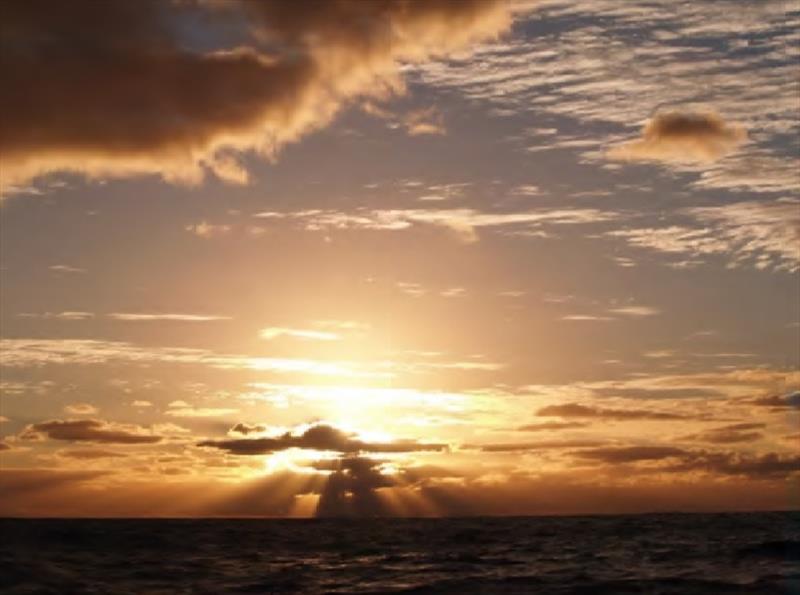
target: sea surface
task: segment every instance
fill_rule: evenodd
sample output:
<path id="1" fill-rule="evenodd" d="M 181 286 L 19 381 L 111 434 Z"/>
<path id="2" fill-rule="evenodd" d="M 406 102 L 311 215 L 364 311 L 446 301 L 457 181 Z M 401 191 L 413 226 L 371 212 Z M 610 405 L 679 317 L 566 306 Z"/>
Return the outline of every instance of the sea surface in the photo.
<path id="1" fill-rule="evenodd" d="M 727 593 L 800 593 L 800 513 L 740 514 L 663 514 L 624 516 L 429 519 L 198 520 L 0 520 L 0 593 L 99 593 L 143 594 L 148 593 L 540 593 L 544 594 Z"/>

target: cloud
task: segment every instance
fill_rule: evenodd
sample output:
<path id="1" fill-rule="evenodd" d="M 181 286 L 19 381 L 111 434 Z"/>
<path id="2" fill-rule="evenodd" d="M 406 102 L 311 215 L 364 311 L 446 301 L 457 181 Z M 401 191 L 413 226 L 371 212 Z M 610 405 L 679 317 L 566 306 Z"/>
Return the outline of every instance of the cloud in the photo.
<path id="1" fill-rule="evenodd" d="M 118 452 L 98 449 L 75 449 L 71 450 L 63 450 L 58 452 L 58 456 L 82 460 L 87 460 L 111 458 L 120 458 L 127 457 L 127 454 Z"/>
<path id="2" fill-rule="evenodd" d="M 259 332 L 259 336 L 263 339 L 268 340 L 272 340 L 281 337 L 287 337 L 301 339 L 325 341 L 334 341 L 340 338 L 338 334 L 326 331 L 321 331 L 306 329 L 297 329 L 281 327 L 268 327 L 263 329 Z"/>
<path id="3" fill-rule="evenodd" d="M 148 407 L 152 407 L 153 403 L 149 401 L 145 400 L 134 400 L 131 404 L 131 406 L 136 407 L 143 408 Z"/>
<path id="4" fill-rule="evenodd" d="M 668 458 L 681 457 L 685 455 L 686 451 L 679 448 L 663 446 L 633 446 L 629 447 L 606 447 L 586 450 L 576 451 L 575 456 L 582 458 L 597 460 L 607 463 L 613 464 L 628 463 L 644 461 L 660 460 Z"/>
<path id="5" fill-rule="evenodd" d="M 45 437 L 54 440 L 126 444 L 147 444 L 161 441 L 162 437 L 151 433 L 138 426 L 117 424 L 95 419 L 87 419 L 85 420 L 53 420 L 29 425 L 23 432 L 20 437 L 24 439 L 36 440 Z"/>
<path id="6" fill-rule="evenodd" d="M 164 414 L 171 417 L 193 418 L 220 417 L 236 414 L 240 410 L 233 408 L 217 408 L 195 407 L 184 401 L 173 401 L 168 405 L 168 409 Z"/>
<path id="7" fill-rule="evenodd" d="M 616 314 L 638 318 L 652 316 L 659 314 L 660 310 L 656 308 L 645 306 L 628 306 L 626 307 L 614 308 L 609 310 L 609 312 Z"/>
<path id="8" fill-rule="evenodd" d="M 47 312 L 39 314 L 33 313 L 21 313 L 16 316 L 21 318 L 40 319 L 52 319 L 73 321 L 93 319 L 94 314 L 89 312 L 73 311 L 65 311 L 56 313 L 51 312 Z"/>
<path id="9" fill-rule="evenodd" d="M 660 472 L 675 473 L 694 473 L 698 472 L 715 475 L 744 477 L 754 479 L 784 479 L 800 471 L 800 456 L 768 452 L 761 455 L 729 451 L 717 452 L 701 450 L 689 450 L 670 446 L 641 446 L 609 447 L 576 451 L 572 453 L 576 458 L 593 460 L 611 465 L 625 465 L 633 463 L 662 463 L 654 469 Z"/>
<path id="10" fill-rule="evenodd" d="M 421 443 L 412 441 L 400 441 L 376 443 L 361 441 L 356 435 L 326 424 L 316 424 L 298 433 L 287 432 L 275 437 L 250 438 L 221 440 L 208 440 L 198 443 L 199 446 L 221 449 L 235 455 L 262 455 L 292 448 L 299 448 L 342 452 L 347 453 L 372 452 L 395 453 L 421 451 L 440 451 L 447 448 L 444 444 Z"/>
<path id="11" fill-rule="evenodd" d="M 238 158 L 239 151 L 252 151 L 268 157 L 286 143 L 328 123 L 347 102 L 357 97 L 379 97 L 402 89 L 399 65 L 445 55 L 504 32 L 511 20 L 506 2 L 479 0 L 411 2 L 390 0 L 318 2 L 311 11 L 305 4 L 282 1 L 173 3 L 79 0 L 55 7 L 43 0 L 5 4 L 3 50 L 0 54 L 0 77 L 4 82 L 0 112 L 7 116 L 0 148 L 4 157 L 4 183 L 14 186 L 43 173 L 70 170 L 94 177 L 153 173 L 171 181 L 197 182 L 207 170 L 232 183 L 247 180 Z M 218 47 L 221 39 L 236 37 L 226 46 Z M 197 39 L 213 40 L 200 49 Z"/>
<path id="12" fill-rule="evenodd" d="M 545 417 L 554 416 L 569 418 L 604 419 L 617 421 L 638 420 L 674 420 L 687 419 L 687 416 L 672 413 L 655 411 L 647 409 L 618 409 L 586 406 L 576 403 L 566 403 L 568 404 L 547 406 L 538 410 L 536 415 Z"/>
<path id="13" fill-rule="evenodd" d="M 69 414 L 76 415 L 92 415 L 98 413 L 97 407 L 87 403 L 75 403 L 64 406 L 64 411 Z"/>
<path id="14" fill-rule="evenodd" d="M 696 434 L 685 436 L 685 440 L 704 442 L 715 444 L 730 444 L 757 441 L 763 437 L 763 433 L 756 430 L 761 430 L 766 427 L 764 423 L 746 422 L 719 427 Z"/>
<path id="15" fill-rule="evenodd" d="M 552 422 L 547 422 L 524 425 L 515 429 L 518 431 L 524 431 L 528 432 L 558 430 L 574 429 L 587 427 L 590 424 L 583 422 L 560 422 L 554 421 Z"/>
<path id="16" fill-rule="evenodd" d="M 779 410 L 784 409 L 800 409 L 800 391 L 796 391 L 782 396 L 776 395 L 768 396 L 759 398 L 752 400 L 753 404 L 764 407 L 768 407 Z"/>
<path id="17" fill-rule="evenodd" d="M 794 272 L 800 269 L 800 202 L 793 198 L 782 198 L 771 201 L 745 201 L 713 207 L 694 207 L 678 211 L 679 215 L 690 218 L 691 225 L 673 225 L 657 228 L 618 229 L 607 232 L 607 236 L 623 238 L 629 245 L 668 254 L 678 255 L 685 260 L 672 265 L 702 263 L 699 259 L 717 255 L 727 257 L 730 261 L 729 267 L 748 265 L 761 270 L 780 270 Z"/>
<path id="18" fill-rule="evenodd" d="M 478 444 L 466 444 L 461 447 L 465 449 L 477 449 L 484 452 L 501 453 L 510 453 L 526 451 L 551 450 L 577 448 L 591 448 L 601 446 L 605 444 L 606 440 L 588 439 L 581 439 L 579 440 L 548 440 L 524 442 Z"/>
<path id="19" fill-rule="evenodd" d="M 62 273 L 66 273 L 83 274 L 88 273 L 86 269 L 75 267 L 68 265 L 60 264 L 52 265 L 48 267 L 51 271 Z"/>
<path id="20" fill-rule="evenodd" d="M 408 134 L 412 136 L 425 135 L 442 135 L 446 134 L 446 130 L 442 114 L 435 108 L 429 108 L 412 111 L 406 114 L 403 119 L 403 123 L 406 128 Z"/>
<path id="21" fill-rule="evenodd" d="M 611 159 L 677 162 L 709 162 L 714 161 L 730 153 L 744 143 L 747 138 L 744 128 L 737 124 L 725 122 L 721 117 L 714 113 L 684 112 L 666 112 L 655 115 L 643 128 L 642 138 L 622 144 L 611 149 L 608 154 Z"/>
<path id="22" fill-rule="evenodd" d="M 284 373 L 299 373 L 326 376 L 386 378 L 393 374 L 383 370 L 370 370 L 358 362 L 338 362 L 291 358 L 252 357 L 243 355 L 221 354 L 203 349 L 168 347 L 140 347 L 127 342 L 71 339 L 0 339 L 0 366 L 19 367 L 49 365 L 53 364 L 84 365 L 118 362 L 202 365 L 222 369 L 246 369 Z"/>
<path id="23" fill-rule="evenodd" d="M 267 428 L 266 426 L 258 424 L 248 424 L 239 422 L 235 425 L 229 430 L 229 434 L 235 434 L 248 435 L 252 433 L 260 434 L 266 432 Z"/>
<path id="24" fill-rule="evenodd" d="M 112 313 L 107 316 L 113 320 L 124 321 L 171 321 L 200 322 L 229 320 L 232 318 L 225 316 L 197 315 L 193 314 L 159 313 Z"/>
<path id="25" fill-rule="evenodd" d="M 427 225 L 443 228 L 449 231 L 457 238 L 468 243 L 478 241 L 477 230 L 485 228 L 498 229 L 506 233 L 539 233 L 543 226 L 577 225 L 603 223 L 619 219 L 622 215 L 615 211 L 590 208 L 543 208 L 514 212 L 495 212 L 481 211 L 469 208 L 445 209 L 386 209 L 380 210 L 359 208 L 349 212 L 330 210 L 311 210 L 282 213 L 269 211 L 255 214 L 256 218 L 273 219 L 287 219 L 296 221 L 307 231 L 357 230 L 390 231 L 408 230 L 416 226 Z"/>

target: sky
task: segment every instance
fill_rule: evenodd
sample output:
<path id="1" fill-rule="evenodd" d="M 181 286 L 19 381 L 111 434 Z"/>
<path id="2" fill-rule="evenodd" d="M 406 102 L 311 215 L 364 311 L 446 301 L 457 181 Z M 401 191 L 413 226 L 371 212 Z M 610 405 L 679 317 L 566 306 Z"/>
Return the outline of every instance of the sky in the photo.
<path id="1" fill-rule="evenodd" d="M 800 1 L 376 0 L 69 2 L 8 0 L 0 4 L 0 112 L 4 113 L 0 149 L 0 514 L 19 516 L 435 516 L 798 509 L 800 495 Z"/>

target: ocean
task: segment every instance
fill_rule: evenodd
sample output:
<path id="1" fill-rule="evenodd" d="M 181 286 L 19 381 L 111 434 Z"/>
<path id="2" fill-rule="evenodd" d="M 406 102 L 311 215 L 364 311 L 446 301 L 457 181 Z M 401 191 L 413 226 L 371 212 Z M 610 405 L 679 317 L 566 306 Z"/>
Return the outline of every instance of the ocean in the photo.
<path id="1" fill-rule="evenodd" d="M 737 514 L 663 514 L 615 516 L 427 519 L 318 519 L 300 520 L 244 519 L 131 520 L 0 519 L 0 590 L 4 593 L 102 594 L 233 593 L 526 593 L 556 594 L 704 593 L 800 593 L 800 513 L 741 513 Z"/>

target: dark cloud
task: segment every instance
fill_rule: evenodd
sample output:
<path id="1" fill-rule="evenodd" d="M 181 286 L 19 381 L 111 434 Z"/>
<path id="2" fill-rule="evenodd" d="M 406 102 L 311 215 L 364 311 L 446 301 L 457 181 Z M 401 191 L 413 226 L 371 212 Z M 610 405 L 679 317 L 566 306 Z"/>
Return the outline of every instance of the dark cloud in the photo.
<path id="1" fill-rule="evenodd" d="M 671 399 L 713 397 L 724 395 L 722 391 L 714 389 L 698 387 L 664 388 L 622 388 L 605 387 L 592 389 L 592 391 L 595 395 L 603 397 L 613 397 L 651 399 Z"/>
<path id="2" fill-rule="evenodd" d="M 536 441 L 509 443 L 469 444 L 463 445 L 463 449 L 477 449 L 487 452 L 506 452 L 529 451 L 572 448 L 587 448 L 600 446 L 607 443 L 602 440 L 546 440 L 544 441 Z"/>
<path id="3" fill-rule="evenodd" d="M 769 396 L 755 399 L 752 403 L 759 406 L 768 407 L 775 409 L 783 409 L 800 408 L 800 391 L 796 391 L 782 396 L 778 395 Z"/>
<path id="4" fill-rule="evenodd" d="M 12 449 L 11 448 L 8 444 L 1 440 L 0 441 L 0 451 L 8 450 Z"/>
<path id="5" fill-rule="evenodd" d="M 547 422 L 524 425 L 517 428 L 517 431 L 525 431 L 529 432 L 555 430 L 574 429 L 587 427 L 589 424 L 585 422 L 560 422 L 554 421 L 552 422 Z"/>
<path id="6" fill-rule="evenodd" d="M 616 159 L 676 162 L 707 161 L 714 161 L 731 152 L 747 140 L 747 134 L 741 125 L 726 122 L 718 115 L 708 112 L 664 112 L 654 116 L 643 128 L 642 137 L 615 147 L 609 152 L 609 156 Z"/>
<path id="7" fill-rule="evenodd" d="M 665 469 L 672 472 L 703 471 L 716 474 L 746 477 L 754 479 L 782 479 L 800 472 L 800 456 L 794 455 L 785 455 L 773 452 L 760 455 L 754 455 L 738 452 L 696 452 L 690 454 L 685 461 Z"/>
<path id="8" fill-rule="evenodd" d="M 257 424 L 248 424 L 239 422 L 231 428 L 230 427 L 229 433 L 232 433 L 244 435 L 248 435 L 252 433 L 261 433 L 267 430 L 265 426 Z"/>
<path id="9" fill-rule="evenodd" d="M 198 446 L 218 448 L 237 455 L 260 455 L 293 448 L 300 448 L 348 453 L 371 452 L 395 453 L 419 451 L 443 451 L 448 447 L 443 444 L 422 443 L 411 441 L 398 441 L 387 443 L 372 443 L 359 440 L 355 435 L 326 424 L 316 424 L 299 434 L 288 432 L 276 437 L 248 438 L 220 440 L 207 440 L 199 443 Z"/>
<path id="10" fill-rule="evenodd" d="M 556 416 L 569 418 L 605 419 L 618 421 L 637 420 L 673 420 L 688 419 L 684 415 L 640 409 L 618 409 L 586 406 L 576 403 L 567 403 L 569 404 L 547 406 L 537 412 L 537 416 Z"/>
<path id="11" fill-rule="evenodd" d="M 800 456 L 783 454 L 771 452 L 759 455 L 730 451 L 717 451 L 693 450 L 661 445 L 645 446 L 610 447 L 576 451 L 572 455 L 579 459 L 588 459 L 610 465 L 620 465 L 643 462 L 659 462 L 664 463 L 656 468 L 658 472 L 679 474 L 701 472 L 712 475 L 737 476 L 753 479 L 783 479 L 800 471 Z"/>
<path id="12" fill-rule="evenodd" d="M 229 181 L 244 182 L 248 175 L 237 162 L 238 152 L 246 150 L 269 156 L 282 145 L 328 123 L 346 102 L 360 97 L 380 97 L 402 88 L 399 65 L 441 55 L 495 35 L 507 28 L 510 17 L 506 3 L 494 0 L 369 0 L 305 0 L 301 3 L 277 0 L 210 2 L 164 2 L 153 0 L 74 0 L 54 3 L 46 0 L 6 0 L 0 4 L 0 77 L 3 81 L 0 104 L 4 125 L 0 138 L 5 184 L 12 185 L 50 171 L 69 170 L 95 176 L 155 173 L 169 180 L 198 181 L 206 169 Z"/>
<path id="13" fill-rule="evenodd" d="M 606 463 L 615 464 L 657 460 L 676 457 L 682 457 L 687 455 L 687 451 L 679 448 L 663 446 L 631 446 L 629 447 L 608 447 L 577 451 L 573 454 L 577 457 L 601 461 Z"/>
<path id="14" fill-rule="evenodd" d="M 27 427 L 20 437 L 23 439 L 34 440 L 44 437 L 55 440 L 127 444 L 145 444 L 159 442 L 163 437 L 149 433 L 137 426 L 121 425 L 94 419 L 83 419 L 81 420 L 51 420 L 31 425 Z"/>
<path id="15" fill-rule="evenodd" d="M 755 441 L 760 439 L 764 436 L 759 430 L 764 428 L 766 424 L 760 423 L 738 423 L 716 428 L 699 433 L 687 436 L 683 439 L 718 444 L 729 444 Z"/>

